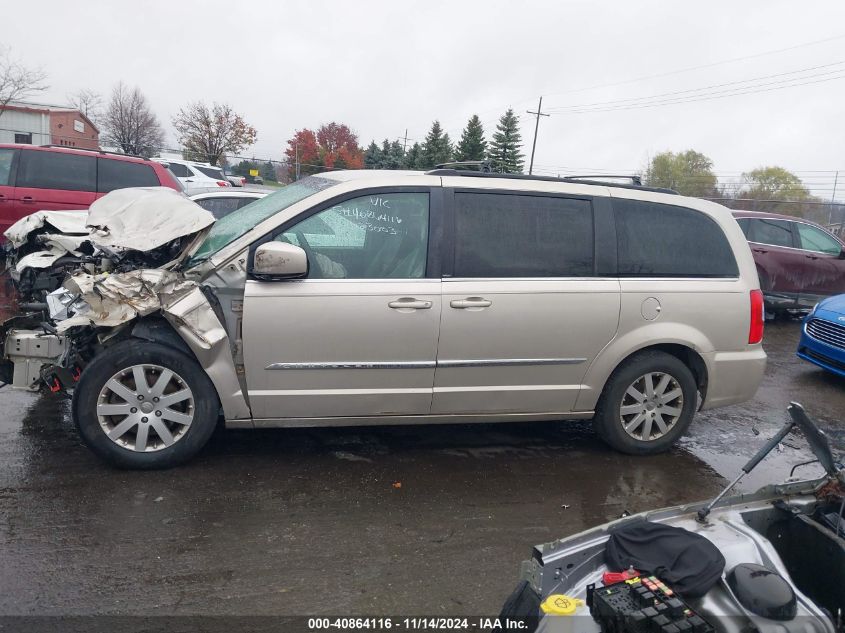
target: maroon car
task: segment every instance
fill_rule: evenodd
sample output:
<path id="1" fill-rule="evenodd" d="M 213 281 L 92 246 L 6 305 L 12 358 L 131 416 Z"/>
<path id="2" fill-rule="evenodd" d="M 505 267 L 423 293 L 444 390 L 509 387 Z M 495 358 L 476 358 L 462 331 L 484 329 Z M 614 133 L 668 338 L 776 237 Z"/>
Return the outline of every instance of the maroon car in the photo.
<path id="1" fill-rule="evenodd" d="M 845 293 L 845 243 L 817 224 L 795 217 L 762 212 L 734 211 L 734 215 L 748 240 L 757 267 L 761 288 L 764 293 L 767 311 L 780 312 L 791 309 L 810 309 L 824 297 Z"/>
<path id="2" fill-rule="evenodd" d="M 2 233 L 18 220 L 38 210 L 85 210 L 96 200 L 115 188 L 163 186 L 182 191 L 182 186 L 173 174 L 161 163 L 136 157 L 94 150 L 49 146 L 34 146 L 22 144 L 0 144 L 0 243 L 4 240 Z"/>

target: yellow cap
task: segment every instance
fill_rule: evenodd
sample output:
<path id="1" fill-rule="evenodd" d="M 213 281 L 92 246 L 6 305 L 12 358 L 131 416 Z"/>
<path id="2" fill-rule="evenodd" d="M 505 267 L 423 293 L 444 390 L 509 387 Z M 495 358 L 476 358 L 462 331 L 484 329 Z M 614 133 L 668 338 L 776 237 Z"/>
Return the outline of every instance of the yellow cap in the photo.
<path id="1" fill-rule="evenodd" d="M 545 599 L 540 605 L 543 612 L 547 614 L 556 615 L 570 615 L 574 614 L 577 608 L 585 603 L 582 600 L 561 594 L 552 594 Z"/>

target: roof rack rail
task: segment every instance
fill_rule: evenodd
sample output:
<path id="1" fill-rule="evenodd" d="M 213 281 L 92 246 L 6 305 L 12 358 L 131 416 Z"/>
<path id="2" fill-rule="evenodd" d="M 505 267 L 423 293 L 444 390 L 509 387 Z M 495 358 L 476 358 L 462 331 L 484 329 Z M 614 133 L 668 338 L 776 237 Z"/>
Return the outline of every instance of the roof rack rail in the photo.
<path id="1" fill-rule="evenodd" d="M 461 170 L 462 169 L 441 168 L 439 166 L 434 169 L 424 172 L 428 175 L 474 177 L 502 178 L 506 179 L 527 180 L 570 183 L 638 190 L 677 195 L 680 193 L 672 189 L 642 185 L 639 176 L 625 175 L 597 175 L 560 177 L 488 172 Z M 631 178 L 632 184 L 613 182 L 607 182 L 600 180 L 602 178 Z"/>
<path id="2" fill-rule="evenodd" d="M 469 167 L 475 167 L 477 172 L 484 173 L 492 173 L 492 163 L 488 160 L 473 160 L 471 161 L 464 161 L 448 162 L 435 165 L 435 169 L 449 169 Z"/>
<path id="3" fill-rule="evenodd" d="M 70 150 L 94 152 L 99 154 L 120 156 L 134 158 L 138 158 L 144 160 L 148 160 L 142 156 L 138 155 L 100 149 L 94 149 L 68 146 L 57 144 L 44 144 L 37 147 L 68 149 Z"/>

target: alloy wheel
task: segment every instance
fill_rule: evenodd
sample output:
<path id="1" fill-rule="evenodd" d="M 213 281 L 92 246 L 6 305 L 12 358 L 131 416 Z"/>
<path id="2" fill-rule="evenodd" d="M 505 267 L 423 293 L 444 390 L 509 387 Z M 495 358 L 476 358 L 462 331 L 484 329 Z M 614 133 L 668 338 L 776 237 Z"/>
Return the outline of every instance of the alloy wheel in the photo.
<path id="1" fill-rule="evenodd" d="M 112 441 L 126 449 L 138 452 L 149 452 L 161 450 L 170 446 L 184 437 L 193 421 L 195 408 L 193 393 L 183 378 L 171 370 L 157 365 L 145 364 L 131 366 L 113 375 L 101 389 L 97 400 L 96 413 L 101 428 Z"/>
<path id="2" fill-rule="evenodd" d="M 679 383 L 672 375 L 662 372 L 649 372 L 636 379 L 626 390 L 623 396 L 619 411 L 621 424 L 627 434 L 637 440 L 644 441 L 652 441 L 664 436 L 676 425 L 682 414 L 684 405 L 683 391 Z"/>

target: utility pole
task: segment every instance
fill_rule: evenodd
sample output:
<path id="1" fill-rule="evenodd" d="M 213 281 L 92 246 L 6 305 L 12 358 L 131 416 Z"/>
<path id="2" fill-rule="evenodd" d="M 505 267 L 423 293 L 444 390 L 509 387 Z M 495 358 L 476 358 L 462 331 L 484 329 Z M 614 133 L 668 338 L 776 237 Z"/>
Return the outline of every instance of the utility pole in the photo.
<path id="1" fill-rule="evenodd" d="M 407 133 L 408 131 L 406 127 L 403 143 L 403 155 L 406 151 L 407 141 L 408 140 Z"/>
<path id="2" fill-rule="evenodd" d="M 298 150 L 298 142 L 295 141 L 295 180 L 298 181 L 300 177 L 300 168 Z"/>
<path id="3" fill-rule="evenodd" d="M 831 198 L 831 204 L 829 212 L 829 219 L 828 226 L 830 227 L 832 224 L 833 206 L 834 208 L 836 192 L 837 188 L 839 171 L 836 171 L 834 183 L 833 188 L 833 192 Z"/>
<path id="4" fill-rule="evenodd" d="M 537 112 L 527 111 L 528 114 L 536 115 L 535 128 L 529 170 L 529 175 L 532 175 L 533 169 L 534 156 L 536 147 L 537 137 L 540 117 L 543 116 L 547 117 L 551 116 L 550 114 L 542 113 L 542 95 L 539 99 L 539 102 Z"/>

